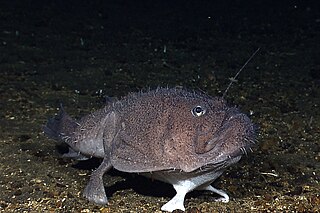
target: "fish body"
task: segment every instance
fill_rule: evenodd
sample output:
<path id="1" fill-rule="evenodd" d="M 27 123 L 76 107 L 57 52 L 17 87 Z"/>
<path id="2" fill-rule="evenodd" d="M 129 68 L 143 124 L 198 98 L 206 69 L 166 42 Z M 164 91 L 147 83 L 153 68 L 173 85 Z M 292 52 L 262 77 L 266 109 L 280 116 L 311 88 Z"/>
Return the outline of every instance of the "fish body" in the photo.
<path id="1" fill-rule="evenodd" d="M 220 176 L 227 167 L 239 161 L 242 155 L 246 153 L 255 142 L 255 126 L 247 116 L 234 107 L 229 107 L 221 97 L 211 97 L 203 93 L 191 92 L 183 89 L 167 88 L 158 88 L 158 89 L 145 92 L 133 93 L 119 100 L 110 102 L 100 109 L 76 121 L 67 115 L 62 107 L 56 117 L 49 119 L 43 131 L 50 137 L 69 146 L 69 152 L 64 156 L 79 159 L 94 157 L 103 159 L 102 163 L 93 173 L 84 191 L 84 196 L 90 201 L 102 205 L 108 203 L 102 179 L 104 173 L 113 168 L 124 172 L 137 173 L 172 184 L 177 193 L 169 202 L 162 206 L 161 210 L 171 212 L 176 209 L 185 210 L 184 203 L 185 194 L 193 190 L 209 190 L 223 197 L 217 200 L 229 202 L 229 196 L 224 191 L 216 189 L 210 185 L 214 180 Z"/>

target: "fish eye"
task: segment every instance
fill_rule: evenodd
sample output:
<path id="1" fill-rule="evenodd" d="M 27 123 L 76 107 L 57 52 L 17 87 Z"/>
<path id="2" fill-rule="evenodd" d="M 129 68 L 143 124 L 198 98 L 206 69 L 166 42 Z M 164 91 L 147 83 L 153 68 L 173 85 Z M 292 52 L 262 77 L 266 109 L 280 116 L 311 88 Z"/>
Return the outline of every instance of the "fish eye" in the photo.
<path id="1" fill-rule="evenodd" d="M 201 106 L 198 106 L 194 107 L 191 111 L 192 115 L 196 117 L 203 116 L 201 115 L 205 114 L 206 111 L 205 108 L 204 108 Z"/>

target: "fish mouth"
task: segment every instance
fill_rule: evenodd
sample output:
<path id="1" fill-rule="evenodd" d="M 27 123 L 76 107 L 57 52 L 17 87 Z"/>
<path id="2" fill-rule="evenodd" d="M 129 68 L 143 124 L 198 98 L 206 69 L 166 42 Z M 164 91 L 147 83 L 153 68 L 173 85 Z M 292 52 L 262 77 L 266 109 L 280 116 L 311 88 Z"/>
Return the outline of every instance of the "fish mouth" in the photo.
<path id="1" fill-rule="evenodd" d="M 251 146 L 255 143 L 256 127 L 246 115 L 241 113 L 234 113 L 234 110 L 233 113 L 225 118 L 222 122 L 220 126 L 210 139 L 205 142 L 201 143 L 199 141 L 196 141 L 196 147 L 195 151 L 197 154 L 205 156 L 208 159 L 212 159 L 211 163 L 215 164 L 218 162 L 222 162 L 235 158 L 244 154 L 247 154 L 247 150 L 251 150 Z M 203 133 L 197 134 L 199 135 Z"/>

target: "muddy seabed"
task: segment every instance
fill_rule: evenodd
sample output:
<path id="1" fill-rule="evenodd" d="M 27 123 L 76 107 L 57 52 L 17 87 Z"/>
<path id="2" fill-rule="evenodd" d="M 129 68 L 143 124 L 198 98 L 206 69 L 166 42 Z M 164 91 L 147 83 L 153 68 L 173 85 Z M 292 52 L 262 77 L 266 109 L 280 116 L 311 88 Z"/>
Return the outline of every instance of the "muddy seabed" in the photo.
<path id="1" fill-rule="evenodd" d="M 143 1 L 76 1 L 67 3 L 58 1 L 8 1 L 0 6 L 0 208 L 0 212 L 160 212 L 160 207 L 174 195 L 174 189 L 169 185 L 135 175 L 112 171 L 105 175 L 104 180 L 110 204 L 104 207 L 91 204 L 82 198 L 82 192 L 89 178 L 91 171 L 99 165 L 99 160 L 93 159 L 86 162 L 78 162 L 60 158 L 53 142 L 44 136 L 41 129 L 47 119 L 56 113 L 59 103 L 63 103 L 66 110 L 73 116 L 78 117 L 103 106 L 105 97 L 120 97 L 128 93 L 158 86 L 175 86 L 201 90 L 213 96 L 221 96 L 233 76 L 254 51 L 260 46 L 260 51 L 246 67 L 225 97 L 231 104 L 238 105 L 260 128 L 257 147 L 237 164 L 228 169 L 213 185 L 230 193 L 231 201 L 226 204 L 213 201 L 216 195 L 206 192 L 192 192 L 187 197 L 185 203 L 188 212 L 319 212 L 320 206 L 320 107 L 320 12 L 319 3 L 308 1 L 230 1 Z"/>

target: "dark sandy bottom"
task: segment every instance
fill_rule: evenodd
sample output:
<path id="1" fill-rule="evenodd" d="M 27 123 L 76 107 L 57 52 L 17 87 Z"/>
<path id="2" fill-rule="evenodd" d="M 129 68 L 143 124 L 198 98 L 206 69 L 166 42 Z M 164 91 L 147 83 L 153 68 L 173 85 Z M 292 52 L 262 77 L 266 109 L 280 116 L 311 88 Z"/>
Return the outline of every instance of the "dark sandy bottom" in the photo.
<path id="1" fill-rule="evenodd" d="M 320 210 L 320 59 L 320 24 L 319 5 L 310 1 L 301 4 L 283 1 L 276 3 L 269 1 L 232 1 L 221 4 L 210 1 L 83 1 L 76 1 L 72 4 L 57 0 L 29 3 L 13 2 L 0 5 L 0 207 L 2 212 L 160 212 L 160 207 L 175 194 L 171 186 L 136 175 L 112 171 L 105 175 L 105 184 L 110 204 L 104 207 L 91 204 L 82 198 L 82 192 L 89 178 L 91 171 L 99 165 L 99 160 L 93 159 L 86 162 L 78 162 L 60 158 L 53 142 L 44 136 L 41 129 L 47 119 L 56 113 L 60 102 L 72 116 L 79 117 L 104 105 L 104 97 L 120 97 L 130 92 L 157 86 L 177 86 L 204 91 L 213 96 L 221 96 L 230 79 L 259 46 L 260 51 L 246 67 L 225 97 L 230 103 L 238 105 L 260 128 L 257 147 L 237 164 L 228 169 L 213 185 L 229 193 L 231 200 L 228 204 L 213 202 L 216 195 L 206 192 L 193 192 L 188 195 L 185 202 L 188 212 L 315 212 Z"/>

